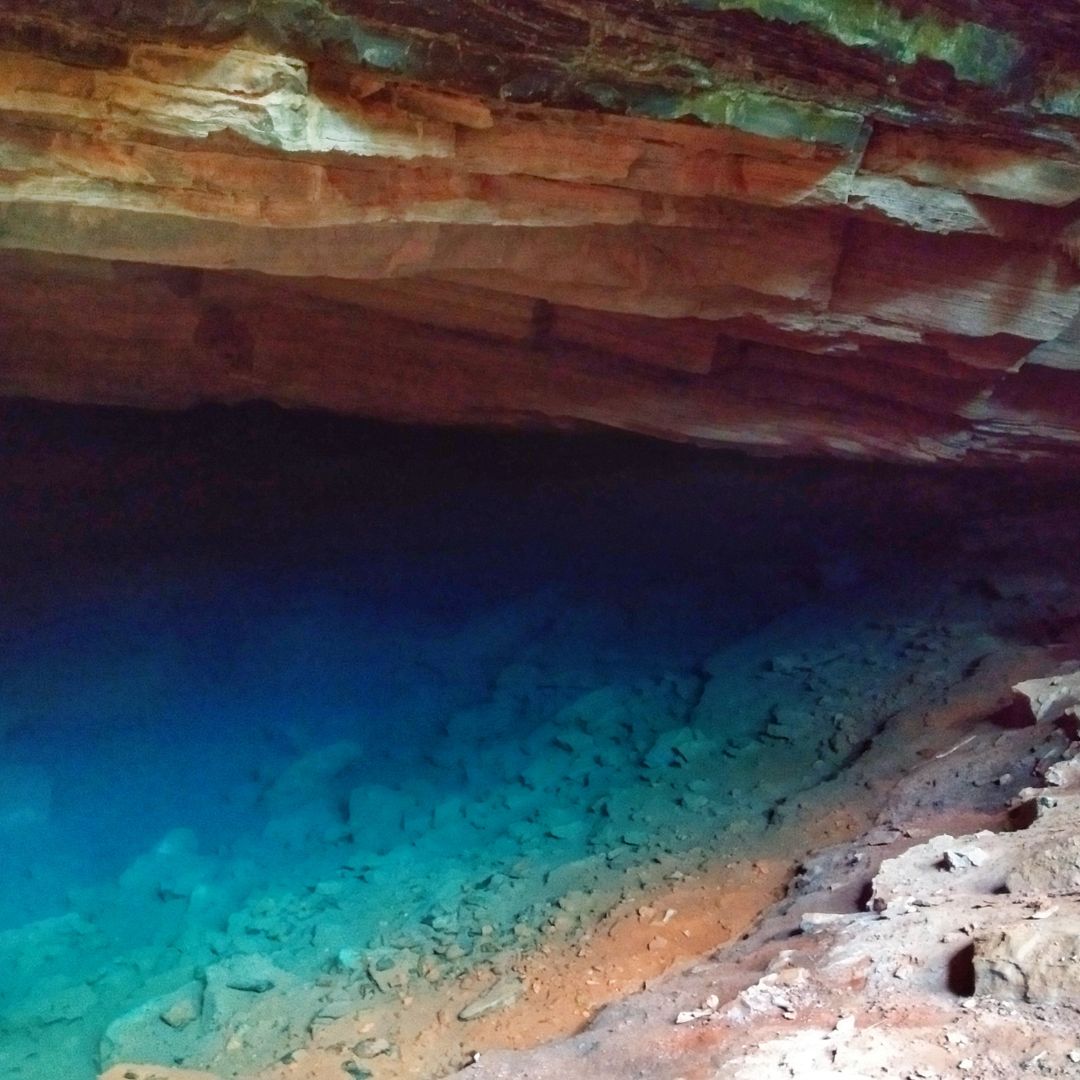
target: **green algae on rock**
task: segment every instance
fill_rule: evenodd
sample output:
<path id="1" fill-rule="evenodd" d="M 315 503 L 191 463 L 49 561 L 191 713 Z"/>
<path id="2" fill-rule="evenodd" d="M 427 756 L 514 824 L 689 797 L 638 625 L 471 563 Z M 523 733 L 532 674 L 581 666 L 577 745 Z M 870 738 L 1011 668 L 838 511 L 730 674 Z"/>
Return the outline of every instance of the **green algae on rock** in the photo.
<path id="1" fill-rule="evenodd" d="M 886 0 L 683 0 L 686 6 L 701 10 L 730 11 L 750 11 L 766 19 L 810 26 L 848 46 L 869 48 L 892 61 L 910 65 L 924 58 L 948 63 L 958 79 L 989 86 L 1000 83 L 1011 75 L 1023 52 L 1020 42 L 1010 34 L 998 32 L 977 22 L 957 22 L 952 25 L 924 10 L 913 16 L 906 16 Z"/>
<path id="2" fill-rule="evenodd" d="M 630 113 L 661 119 L 677 119 L 692 117 L 710 125 L 728 127 L 773 139 L 788 139 L 833 145 L 851 149 L 865 142 L 869 130 L 862 115 L 810 102 L 780 97 L 741 87 L 722 87 L 682 97 L 656 92 L 640 95 L 630 106 Z"/>

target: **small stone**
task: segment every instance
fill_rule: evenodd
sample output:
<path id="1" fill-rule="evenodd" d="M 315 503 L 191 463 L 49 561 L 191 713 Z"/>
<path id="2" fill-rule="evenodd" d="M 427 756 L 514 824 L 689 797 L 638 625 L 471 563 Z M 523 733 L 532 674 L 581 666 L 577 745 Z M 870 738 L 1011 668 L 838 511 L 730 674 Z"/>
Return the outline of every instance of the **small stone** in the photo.
<path id="1" fill-rule="evenodd" d="M 322 1021 L 330 1021 L 337 1020 L 356 1012 L 358 1004 L 350 997 L 333 997 L 321 1003 L 316 1019 Z"/>
<path id="2" fill-rule="evenodd" d="M 1036 905 L 1027 917 L 1032 920 L 1041 920 L 1051 918 L 1060 911 L 1058 905 L 1054 905 L 1043 902 Z"/>
<path id="3" fill-rule="evenodd" d="M 336 958 L 338 966 L 343 970 L 348 971 L 359 971 L 363 969 L 364 963 L 362 954 L 357 949 L 345 947 L 339 950 Z"/>
<path id="4" fill-rule="evenodd" d="M 274 980 L 267 976 L 241 974 L 232 976 L 228 978 L 225 985 L 230 989 L 258 994 L 265 993 L 272 989 L 275 985 Z"/>
<path id="5" fill-rule="evenodd" d="M 988 858 L 987 853 L 982 849 L 974 846 L 966 849 L 950 849 L 945 852 L 942 861 L 945 868 L 951 871 L 963 870 L 983 865 Z"/>
<path id="6" fill-rule="evenodd" d="M 900 830 L 892 826 L 877 826 L 869 831 L 862 840 L 869 846 L 886 846 L 890 845 L 900 838 L 902 834 Z"/>
<path id="7" fill-rule="evenodd" d="M 764 733 L 766 737 L 777 741 L 790 742 L 792 738 L 791 733 L 786 725 L 780 722 L 773 720 L 768 723 L 765 729 Z"/>
<path id="8" fill-rule="evenodd" d="M 805 985 L 808 979 L 808 972 L 806 968 L 798 966 L 786 966 L 774 973 L 773 977 L 777 985 L 794 986 L 796 987 Z"/>
<path id="9" fill-rule="evenodd" d="M 566 840 L 579 839 L 587 830 L 587 823 L 583 820 L 563 820 L 549 823 L 546 834 L 555 839 Z"/>
<path id="10" fill-rule="evenodd" d="M 370 952 L 366 958 L 366 971 L 381 993 L 387 993 L 404 989 L 418 969 L 419 959 L 418 955 L 410 950 L 403 949 L 399 950 L 387 949 Z"/>
<path id="11" fill-rule="evenodd" d="M 856 1022 L 854 1017 L 849 1015 L 844 1015 L 839 1017 L 834 1028 L 835 1033 L 842 1036 L 848 1036 L 854 1033 L 856 1026 Z"/>
<path id="12" fill-rule="evenodd" d="M 499 980 L 487 991 L 465 1006 L 458 1014 L 458 1018 L 463 1021 L 473 1020 L 488 1013 L 506 1008 L 514 1004 L 522 992 L 522 982 L 515 976 L 505 976 Z"/>
<path id="13" fill-rule="evenodd" d="M 709 1008 L 701 1008 L 678 1012 L 674 1022 L 677 1025 L 685 1024 L 709 1017 L 713 1015 L 713 1010 Z"/>
<path id="14" fill-rule="evenodd" d="M 161 1020 L 170 1027 L 176 1029 L 182 1029 L 195 1021 L 199 1015 L 195 1002 L 189 999 L 185 999 L 174 1003 L 160 1015 Z"/>
<path id="15" fill-rule="evenodd" d="M 352 1051 L 358 1058 L 367 1059 L 390 1053 L 393 1045 L 386 1039 L 377 1037 L 363 1040 L 354 1045 Z"/>
<path id="16" fill-rule="evenodd" d="M 1080 758 L 1076 758 L 1051 765 L 1043 775 L 1048 785 L 1058 787 L 1068 787 L 1080 782 Z"/>
<path id="17" fill-rule="evenodd" d="M 800 928 L 802 933 L 811 934 L 833 926 L 844 924 L 850 921 L 851 916 L 843 913 L 830 913 L 808 912 L 803 914 L 800 920 Z"/>

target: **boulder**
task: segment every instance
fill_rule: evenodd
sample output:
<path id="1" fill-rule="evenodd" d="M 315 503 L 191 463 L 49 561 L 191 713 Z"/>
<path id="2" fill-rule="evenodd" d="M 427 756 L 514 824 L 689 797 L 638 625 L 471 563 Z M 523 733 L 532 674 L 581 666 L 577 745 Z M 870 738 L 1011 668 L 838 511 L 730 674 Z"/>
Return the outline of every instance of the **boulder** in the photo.
<path id="1" fill-rule="evenodd" d="M 1056 721 L 1067 714 L 1077 717 L 1077 707 L 1080 703 L 1080 667 L 1071 664 L 1071 669 L 1053 676 L 1022 681 L 1013 687 L 1014 692 L 1027 701 L 1034 719 L 1038 724 Z"/>
<path id="2" fill-rule="evenodd" d="M 1024 895 L 1040 895 L 1048 893 L 1080 892 L 1080 836 L 1070 836 L 1026 853 L 1006 876 L 1006 887 L 1010 893 Z"/>
<path id="3" fill-rule="evenodd" d="M 1065 1004 L 1076 1005 L 1080 1000 L 1080 914 L 1053 914 L 1046 919 L 1017 922 L 976 936 L 974 946 L 975 992 L 1002 1000 L 1048 1005 Z"/>

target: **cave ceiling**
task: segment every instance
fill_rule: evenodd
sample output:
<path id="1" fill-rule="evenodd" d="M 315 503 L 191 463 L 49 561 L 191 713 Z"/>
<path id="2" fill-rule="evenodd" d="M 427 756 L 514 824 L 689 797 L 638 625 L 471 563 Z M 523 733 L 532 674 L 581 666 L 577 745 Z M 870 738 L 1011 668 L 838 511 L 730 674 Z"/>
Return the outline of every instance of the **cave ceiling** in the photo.
<path id="1" fill-rule="evenodd" d="M 621 428 L 669 439 L 762 452 L 930 462 L 1074 460 L 1080 450 L 1080 7 L 1075 0 L 516 0 L 7 0 L 0 20 L 0 395 L 163 408 L 254 399 L 409 422 Z"/>

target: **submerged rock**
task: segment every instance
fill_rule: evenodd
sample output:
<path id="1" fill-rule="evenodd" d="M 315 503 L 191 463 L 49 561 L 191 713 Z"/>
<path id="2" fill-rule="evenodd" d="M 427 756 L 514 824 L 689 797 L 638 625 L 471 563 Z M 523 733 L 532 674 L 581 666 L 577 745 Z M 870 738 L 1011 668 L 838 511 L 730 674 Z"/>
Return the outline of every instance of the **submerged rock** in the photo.
<path id="1" fill-rule="evenodd" d="M 388 1054 L 392 1051 L 393 1046 L 387 1039 L 380 1037 L 375 1037 L 360 1041 L 352 1047 L 352 1051 L 358 1058 L 369 1059 Z"/>
<path id="2" fill-rule="evenodd" d="M 214 965 L 207 969 L 205 977 L 208 999 L 216 1018 L 219 1019 L 240 1008 L 242 999 L 236 999 L 231 992 L 261 995 L 277 987 L 286 988 L 296 984 L 297 979 L 279 968 L 265 956 L 255 954 L 238 956 Z"/>
<path id="3" fill-rule="evenodd" d="M 334 789 L 358 768 L 363 759 L 363 747 L 352 741 L 341 741 L 309 751 L 289 765 L 266 790 L 264 798 L 268 807 L 278 813 L 327 798 Z"/>
<path id="4" fill-rule="evenodd" d="M 458 1018 L 463 1021 L 470 1021 L 495 1011 L 510 1007 L 516 1002 L 523 992 L 523 984 L 519 976 L 507 975 L 499 979 L 493 986 L 460 1010 Z"/>
<path id="5" fill-rule="evenodd" d="M 103 1068 L 121 1062 L 182 1062 L 198 1057 L 208 1035 L 214 1036 L 200 1020 L 203 1013 L 204 983 L 193 981 L 173 992 L 143 1003 L 109 1024 L 102 1038 L 99 1053 Z"/>
<path id="6" fill-rule="evenodd" d="M 199 1017 L 200 1008 L 197 1000 L 192 996 L 175 1001 L 161 1013 L 161 1020 L 172 1028 L 181 1029 L 196 1021 Z"/>
<path id="7" fill-rule="evenodd" d="M 388 993 L 405 989 L 417 973 L 420 958 L 418 954 L 410 950 L 383 949 L 372 952 L 367 955 L 365 963 L 365 971 L 381 993 Z"/>

